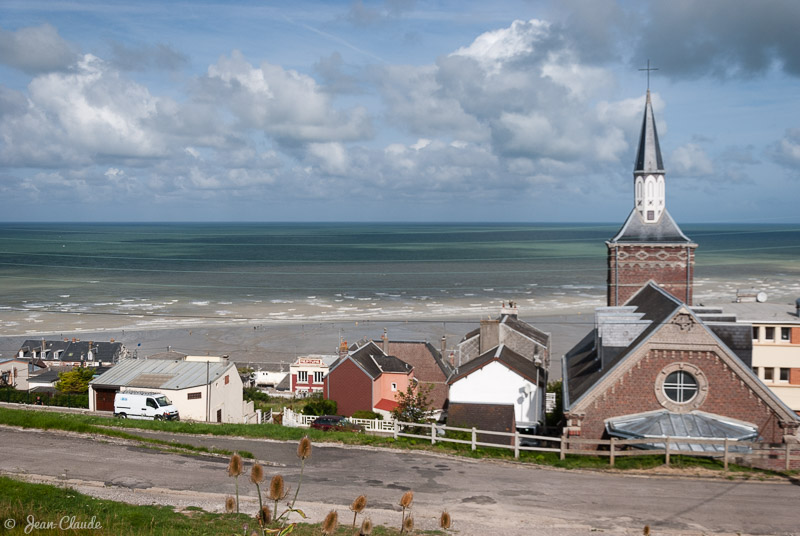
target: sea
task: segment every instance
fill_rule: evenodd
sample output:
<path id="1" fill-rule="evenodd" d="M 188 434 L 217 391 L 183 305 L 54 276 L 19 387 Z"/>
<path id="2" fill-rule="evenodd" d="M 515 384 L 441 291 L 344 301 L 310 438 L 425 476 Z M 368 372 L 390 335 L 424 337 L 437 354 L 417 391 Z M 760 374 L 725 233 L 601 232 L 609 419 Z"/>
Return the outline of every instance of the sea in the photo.
<path id="1" fill-rule="evenodd" d="M 524 317 L 590 310 L 605 303 L 607 240 L 615 234 L 620 224 L 506 223 L 454 224 L 428 223 L 4 223 L 0 225 L 0 327 L 4 334 L 124 327 L 151 328 L 217 323 L 321 322 L 366 319 L 416 320 L 496 316 L 500 305 L 514 301 Z M 688 224 L 681 227 L 699 246 L 696 252 L 695 303 L 733 302 L 739 289 L 753 289 L 767 294 L 769 301 L 794 302 L 800 295 L 800 225 L 772 224 Z"/>

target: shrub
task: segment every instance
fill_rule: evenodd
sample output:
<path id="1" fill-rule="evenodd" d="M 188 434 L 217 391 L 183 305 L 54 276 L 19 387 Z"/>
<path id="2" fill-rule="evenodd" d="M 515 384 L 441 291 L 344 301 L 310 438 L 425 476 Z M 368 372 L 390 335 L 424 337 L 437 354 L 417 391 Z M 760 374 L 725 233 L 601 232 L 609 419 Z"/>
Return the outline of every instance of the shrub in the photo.
<path id="1" fill-rule="evenodd" d="M 305 406 L 301 412 L 305 415 L 313 415 L 317 416 L 328 415 L 337 415 L 337 403 L 333 400 L 324 399 L 320 396 L 314 396 Z"/>
<path id="2" fill-rule="evenodd" d="M 384 420 L 383 415 L 376 412 L 365 410 L 360 410 L 352 413 L 352 418 L 359 419 L 380 420 Z"/>
<path id="3" fill-rule="evenodd" d="M 244 400 L 249 401 L 270 402 L 270 396 L 266 393 L 263 392 L 258 389 L 253 387 L 254 388 L 245 388 L 243 391 Z"/>

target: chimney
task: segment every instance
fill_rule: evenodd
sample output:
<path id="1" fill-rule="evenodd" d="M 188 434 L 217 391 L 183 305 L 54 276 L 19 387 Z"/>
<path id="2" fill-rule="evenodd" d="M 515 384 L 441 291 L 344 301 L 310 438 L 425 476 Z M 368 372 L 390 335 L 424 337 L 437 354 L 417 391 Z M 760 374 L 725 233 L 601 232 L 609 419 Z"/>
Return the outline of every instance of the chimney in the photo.
<path id="1" fill-rule="evenodd" d="M 481 355 L 495 347 L 499 346 L 499 320 L 489 319 L 480 321 L 480 353 Z"/>
<path id="2" fill-rule="evenodd" d="M 507 315 L 517 319 L 518 311 L 517 303 L 513 301 L 509 301 L 508 304 L 502 301 L 501 311 L 501 315 Z"/>
<path id="3" fill-rule="evenodd" d="M 382 338 L 383 344 L 383 350 L 384 354 L 389 355 L 389 341 L 387 332 L 386 328 L 384 328 L 384 332 L 381 338 Z"/>
<path id="4" fill-rule="evenodd" d="M 74 337 L 73 336 L 72 341 L 73 343 L 77 342 L 77 339 Z"/>
<path id="5" fill-rule="evenodd" d="M 445 335 L 443 335 L 441 339 L 441 355 L 443 358 L 446 354 L 446 342 L 447 340 Z"/>

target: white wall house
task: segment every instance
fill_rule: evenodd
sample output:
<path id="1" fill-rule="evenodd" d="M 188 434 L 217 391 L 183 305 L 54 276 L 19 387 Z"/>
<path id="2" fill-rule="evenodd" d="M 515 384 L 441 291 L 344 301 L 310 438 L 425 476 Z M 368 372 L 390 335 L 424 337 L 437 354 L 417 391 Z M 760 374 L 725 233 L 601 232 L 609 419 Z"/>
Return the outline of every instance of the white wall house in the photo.
<path id="1" fill-rule="evenodd" d="M 469 362 L 457 370 L 448 382 L 450 403 L 514 405 L 516 427 L 526 428 L 544 420 L 542 391 L 544 376 L 535 364 L 514 352 L 503 344 L 491 351 Z"/>
<path id="2" fill-rule="evenodd" d="M 22 359 L 13 358 L 0 361 L 0 386 L 8 386 L 13 387 L 18 390 L 27 390 L 29 386 L 28 382 L 29 372 L 28 373 L 29 361 Z"/>
<path id="3" fill-rule="evenodd" d="M 90 382 L 89 397 L 90 410 L 113 410 L 113 400 L 115 393 L 129 391 L 162 393 L 167 396 L 178 409 L 181 420 L 188 420 L 209 422 L 240 423 L 251 421 L 255 418 L 251 403 L 243 402 L 243 385 L 234 362 L 199 362 L 152 360 L 124 360 L 107 372 Z"/>

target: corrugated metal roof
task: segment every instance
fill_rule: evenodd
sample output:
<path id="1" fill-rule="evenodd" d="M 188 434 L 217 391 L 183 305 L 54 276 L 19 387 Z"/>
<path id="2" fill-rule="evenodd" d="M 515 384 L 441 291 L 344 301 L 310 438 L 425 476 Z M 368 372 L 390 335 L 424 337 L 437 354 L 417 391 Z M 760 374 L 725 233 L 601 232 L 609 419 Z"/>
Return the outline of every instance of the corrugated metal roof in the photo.
<path id="1" fill-rule="evenodd" d="M 181 389 L 203 385 L 206 385 L 207 381 L 212 382 L 220 377 L 232 367 L 236 368 L 233 363 L 148 360 L 127 359 L 122 361 L 107 372 L 91 381 L 91 385 L 105 385 L 167 389 Z"/>

